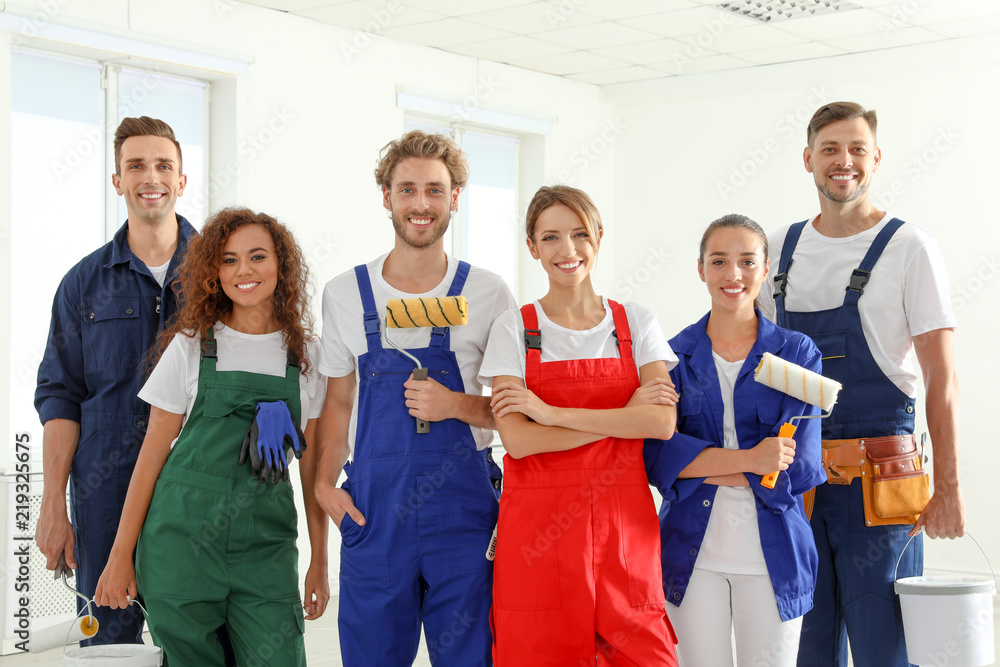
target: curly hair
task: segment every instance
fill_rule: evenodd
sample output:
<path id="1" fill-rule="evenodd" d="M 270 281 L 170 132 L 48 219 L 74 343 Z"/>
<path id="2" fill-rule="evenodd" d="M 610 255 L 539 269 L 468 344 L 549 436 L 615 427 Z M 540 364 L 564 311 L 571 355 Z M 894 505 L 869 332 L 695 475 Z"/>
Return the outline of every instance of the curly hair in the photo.
<path id="1" fill-rule="evenodd" d="M 264 213 L 255 213 L 249 209 L 235 207 L 220 210 L 207 221 L 200 235 L 191 239 L 179 269 L 179 279 L 172 284 L 180 305 L 178 311 L 158 339 L 150 368 L 154 365 L 173 338 L 180 333 L 192 338 L 197 334 L 205 335 L 223 316 L 232 311 L 233 304 L 222 288 L 219 276 L 225 244 L 235 231 L 244 225 L 260 225 L 268 231 L 273 241 L 278 268 L 278 280 L 273 294 L 274 306 L 272 316 L 276 325 L 282 332 L 285 345 L 299 361 L 302 374 L 306 373 L 310 366 L 306 346 L 306 342 L 313 339 L 313 317 L 308 306 L 310 287 L 308 270 L 300 248 L 289 230 L 274 218 Z"/>
<path id="2" fill-rule="evenodd" d="M 394 169 L 404 159 L 412 157 L 443 161 L 449 172 L 452 188 L 464 188 L 468 180 L 469 168 L 465 155 L 457 143 L 447 136 L 436 134 L 428 134 L 420 130 L 413 130 L 398 139 L 392 141 L 382 148 L 380 155 L 380 161 L 374 172 L 376 182 L 379 187 L 390 187 Z"/>

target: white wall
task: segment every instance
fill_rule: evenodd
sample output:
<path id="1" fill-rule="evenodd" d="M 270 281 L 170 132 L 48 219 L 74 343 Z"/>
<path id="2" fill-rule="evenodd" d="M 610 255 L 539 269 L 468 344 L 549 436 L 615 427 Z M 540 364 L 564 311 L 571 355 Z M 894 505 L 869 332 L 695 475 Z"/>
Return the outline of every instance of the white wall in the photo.
<path id="1" fill-rule="evenodd" d="M 894 214 L 927 230 L 939 241 L 947 262 L 958 321 L 957 362 L 961 386 L 961 474 L 970 531 L 981 541 L 995 563 L 1000 563 L 1000 536 L 995 532 L 996 471 L 1000 458 L 990 420 L 996 397 L 995 382 L 998 366 L 991 354 L 998 323 L 997 299 L 1000 294 L 1000 237 L 995 213 L 986 201 L 1000 179 L 1000 164 L 992 157 L 1000 141 L 996 110 L 1000 101 L 1000 50 L 994 38 L 982 38 L 681 78 L 655 86 L 620 86 L 605 95 L 631 130 L 616 146 L 617 218 L 630 222 L 619 230 L 616 264 L 619 292 L 655 308 L 664 331 L 672 335 L 707 311 L 709 299 L 696 274 L 697 244 L 707 223 L 730 211 L 750 215 L 768 231 L 818 213 L 817 193 L 802 163 L 806 124 L 818 105 L 835 100 L 853 100 L 878 111 L 882 165 L 871 186 L 874 200 Z M 926 546 L 928 567 L 987 571 L 983 558 L 967 539 L 954 545 L 938 542 Z M 661 266 L 651 249 L 671 254 Z"/>

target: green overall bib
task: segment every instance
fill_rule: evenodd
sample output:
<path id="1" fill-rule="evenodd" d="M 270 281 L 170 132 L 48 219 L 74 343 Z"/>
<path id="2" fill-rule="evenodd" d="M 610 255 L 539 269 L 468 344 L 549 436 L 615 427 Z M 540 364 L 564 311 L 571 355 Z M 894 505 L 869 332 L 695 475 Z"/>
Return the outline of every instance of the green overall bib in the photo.
<path id="1" fill-rule="evenodd" d="M 298 588 L 297 519 L 290 482 L 262 483 L 252 476 L 248 465 L 238 465 L 241 446 L 258 402 L 285 400 L 295 423 L 300 423 L 299 367 L 291 358 L 284 378 L 240 371 L 217 372 L 215 335 L 211 332 L 203 343 L 197 394 L 192 410 L 159 476 L 137 547 L 136 570 L 138 587 L 148 611 L 148 624 L 155 643 L 162 647 L 170 667 L 208 667 L 224 665 L 223 650 L 215 629 L 227 625 L 240 667 L 259 665 L 304 666 L 304 619 Z"/>

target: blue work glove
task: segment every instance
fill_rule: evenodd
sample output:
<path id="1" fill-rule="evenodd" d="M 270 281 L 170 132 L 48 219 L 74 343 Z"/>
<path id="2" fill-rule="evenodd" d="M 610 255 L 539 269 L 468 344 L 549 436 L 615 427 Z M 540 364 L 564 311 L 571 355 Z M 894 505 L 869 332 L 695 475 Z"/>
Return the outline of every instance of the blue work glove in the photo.
<path id="1" fill-rule="evenodd" d="M 250 460 L 252 473 L 263 482 L 270 481 L 277 484 L 279 480 L 288 480 L 289 476 L 285 446 L 291 446 L 297 458 L 301 458 L 306 445 L 304 436 L 293 420 L 285 401 L 258 402 L 251 425 L 244 439 L 239 461 L 241 465 Z"/>

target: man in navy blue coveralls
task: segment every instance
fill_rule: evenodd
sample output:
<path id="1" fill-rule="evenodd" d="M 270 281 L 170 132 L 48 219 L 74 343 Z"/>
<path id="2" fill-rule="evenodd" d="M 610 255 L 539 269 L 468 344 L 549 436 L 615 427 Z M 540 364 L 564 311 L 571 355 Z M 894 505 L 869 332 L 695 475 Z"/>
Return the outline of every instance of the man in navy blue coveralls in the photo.
<path id="1" fill-rule="evenodd" d="M 50 570 L 55 569 L 61 555 L 76 572 L 76 586 L 85 595 L 92 598 L 114 539 L 134 465 L 147 427 L 150 406 L 136 398 L 144 376 L 146 355 L 161 328 L 177 307 L 171 284 L 189 240 L 196 232 L 188 221 L 175 213 L 175 202 L 185 189 L 180 147 L 171 128 L 161 120 L 145 117 L 124 119 L 115 133 L 115 170 L 111 182 L 127 205 L 128 218 L 109 243 L 81 260 L 65 276 L 56 292 L 46 350 L 39 368 L 35 402 L 43 427 L 44 488 L 35 538 Z M 87 643 L 141 643 L 142 616 L 134 606 L 124 610 L 94 607 L 100 626 L 99 634 Z M 67 516 L 65 496 L 69 481 L 72 520 Z"/>
<path id="2" fill-rule="evenodd" d="M 828 483 L 817 487 L 811 523 L 820 558 L 814 608 L 804 618 L 798 654 L 798 667 L 846 667 L 848 638 L 856 667 L 897 667 L 908 665 L 898 601 L 893 591 L 893 569 L 900 557 L 898 577 L 919 575 L 922 571 L 922 544 L 918 536 L 900 559 L 908 539 L 922 528 L 930 538 L 963 536 L 965 516 L 958 475 L 958 400 L 954 353 L 954 319 L 943 259 L 937 245 L 926 232 L 873 207 L 869 187 L 882 158 L 876 140 L 876 112 L 846 101 L 820 107 L 809 123 L 803 161 L 819 192 L 820 214 L 772 234 L 771 247 L 781 254 L 774 282 L 773 312 L 779 325 L 804 332 L 815 340 L 823 355 L 823 374 L 845 385 L 830 417 L 823 419 L 823 448 L 831 458 L 844 447 L 862 447 L 860 456 L 869 457 L 887 441 L 896 450 L 920 456 L 914 446 L 916 374 L 905 358 L 915 349 L 926 391 L 926 419 L 934 454 L 934 494 L 923 508 L 903 516 L 878 514 L 863 497 L 863 480 L 854 458 L 831 465 Z"/>

